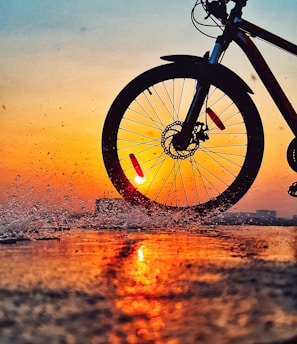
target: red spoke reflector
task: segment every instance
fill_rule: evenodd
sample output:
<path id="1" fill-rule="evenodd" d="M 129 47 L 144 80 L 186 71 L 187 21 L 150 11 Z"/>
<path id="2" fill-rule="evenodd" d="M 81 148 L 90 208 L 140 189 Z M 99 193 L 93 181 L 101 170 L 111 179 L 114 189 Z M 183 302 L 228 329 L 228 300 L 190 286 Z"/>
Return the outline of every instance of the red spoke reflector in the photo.
<path id="1" fill-rule="evenodd" d="M 132 153 L 128 155 L 130 156 L 129 157 L 134 168 L 138 176 L 142 178 L 144 177 L 144 174 L 139 163 L 137 159 L 133 153 Z"/>
<path id="2" fill-rule="evenodd" d="M 214 111 L 209 108 L 207 108 L 206 111 L 209 116 L 212 120 L 217 126 L 219 129 L 224 130 L 225 128 L 224 124 L 222 122 L 219 117 L 218 117 Z"/>

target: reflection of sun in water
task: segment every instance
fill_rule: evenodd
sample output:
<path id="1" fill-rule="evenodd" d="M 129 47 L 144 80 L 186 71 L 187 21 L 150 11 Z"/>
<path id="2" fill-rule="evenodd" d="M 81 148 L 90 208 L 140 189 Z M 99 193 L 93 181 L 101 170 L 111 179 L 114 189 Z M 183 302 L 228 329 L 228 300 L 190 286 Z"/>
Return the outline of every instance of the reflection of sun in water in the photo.
<path id="1" fill-rule="evenodd" d="M 139 250 L 138 248 L 138 259 L 141 263 L 144 259 L 144 257 L 143 250 L 144 246 L 143 244 L 140 248 Z"/>
<path id="2" fill-rule="evenodd" d="M 143 184 L 146 180 L 146 178 L 145 177 L 141 177 L 137 175 L 134 177 L 134 181 L 138 184 Z"/>

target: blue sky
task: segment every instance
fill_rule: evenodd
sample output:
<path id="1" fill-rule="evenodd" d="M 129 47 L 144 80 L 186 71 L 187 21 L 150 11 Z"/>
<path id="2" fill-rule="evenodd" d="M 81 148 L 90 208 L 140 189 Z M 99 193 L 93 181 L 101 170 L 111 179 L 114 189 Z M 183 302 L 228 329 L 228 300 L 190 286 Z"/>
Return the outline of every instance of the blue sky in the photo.
<path id="1" fill-rule="evenodd" d="M 111 61 L 121 55 L 134 60 L 142 60 L 168 53 L 177 52 L 202 54 L 205 49 L 210 49 L 211 42 L 196 32 L 190 21 L 190 13 L 194 0 L 178 1 L 165 0 L 152 2 L 139 0 L 119 1 L 87 0 L 83 1 L 73 0 L 64 1 L 52 0 L 11 0 L 0 2 L 0 37 L 7 49 L 15 50 L 19 48 L 19 53 L 31 50 L 32 57 L 37 50 L 52 50 L 59 49 L 63 52 L 67 50 L 79 57 L 87 52 L 96 55 L 98 59 L 108 57 Z M 296 16 L 297 12 L 297 2 L 293 0 L 280 1 L 272 0 L 249 0 L 245 12 L 246 18 L 294 42 L 297 30 Z"/>
<path id="2" fill-rule="evenodd" d="M 113 29 L 121 28 L 125 31 L 132 29 L 133 35 L 138 35 L 142 33 L 133 29 L 141 26 L 145 29 L 151 27 L 153 32 L 155 27 L 164 29 L 167 27 L 173 28 L 176 24 L 185 25 L 191 24 L 185 20 L 189 15 L 192 6 L 195 2 L 190 0 L 182 1 L 171 1 L 167 0 L 150 2 L 139 0 L 119 1 L 111 0 L 107 1 L 101 0 L 87 0 L 83 1 L 73 0 L 64 0 L 60 1 L 56 0 L 11 0 L 8 2 L 3 0 L 0 4 L 1 16 L 0 28 L 1 32 L 11 32 L 38 33 L 43 30 L 70 30 L 74 33 L 83 28 L 89 28 L 89 29 L 101 27 L 105 32 L 114 33 Z M 287 32 L 289 39 L 295 37 L 294 32 L 294 27 L 296 30 L 296 20 L 297 4 L 295 0 L 278 1 L 274 0 L 249 0 L 248 5 L 244 11 L 247 17 L 256 22 L 269 26 L 277 31 Z"/>

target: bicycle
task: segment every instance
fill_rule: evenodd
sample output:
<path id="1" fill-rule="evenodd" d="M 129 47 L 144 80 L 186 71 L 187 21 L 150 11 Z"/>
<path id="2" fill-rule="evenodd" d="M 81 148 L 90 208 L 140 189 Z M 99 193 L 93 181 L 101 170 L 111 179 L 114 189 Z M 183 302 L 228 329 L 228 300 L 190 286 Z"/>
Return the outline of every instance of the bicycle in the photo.
<path id="1" fill-rule="evenodd" d="M 118 95 L 111 106 L 105 120 L 102 136 L 102 154 L 106 170 L 111 181 L 123 198 L 132 204 L 169 210 L 186 209 L 194 210 L 198 215 L 217 214 L 226 210 L 240 200 L 249 189 L 256 177 L 261 165 L 264 146 L 264 137 L 262 123 L 259 113 L 250 96 L 253 92 L 241 78 L 221 63 L 223 57 L 231 42 L 235 42 L 243 50 L 271 96 L 291 130 L 294 136 L 287 150 L 287 160 L 290 167 L 297 173 L 297 116 L 295 111 L 251 37 L 258 37 L 297 56 L 297 46 L 290 42 L 243 19 L 242 14 L 243 9 L 247 4 L 247 0 L 231 0 L 235 3 L 227 5 L 230 0 L 197 0 L 192 10 L 192 21 L 196 27 L 198 22 L 195 16 L 197 5 L 202 6 L 206 13 L 206 19 L 210 17 L 222 32 L 217 37 L 211 53 L 206 52 L 203 57 L 184 55 L 173 55 L 161 57 L 166 63 L 145 72 L 130 82 Z"/>

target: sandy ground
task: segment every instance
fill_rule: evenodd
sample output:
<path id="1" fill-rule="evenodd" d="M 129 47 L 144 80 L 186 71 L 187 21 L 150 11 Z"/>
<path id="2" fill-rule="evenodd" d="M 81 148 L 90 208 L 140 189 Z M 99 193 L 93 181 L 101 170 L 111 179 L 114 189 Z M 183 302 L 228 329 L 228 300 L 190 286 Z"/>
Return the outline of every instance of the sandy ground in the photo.
<path id="1" fill-rule="evenodd" d="M 210 228 L 204 227 L 197 231 L 175 229 L 142 231 L 138 230 L 72 230 L 55 233 L 55 240 L 32 240 L 0 245 L 0 344 L 59 343 L 166 343 L 170 344 L 207 343 L 297 343 L 297 229 L 280 227 L 226 227 Z"/>

